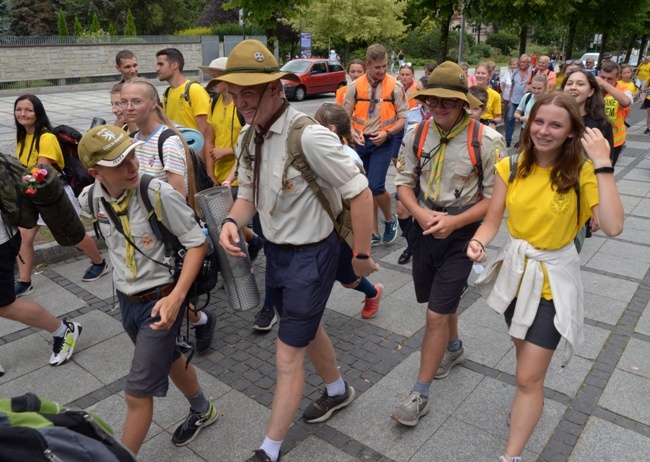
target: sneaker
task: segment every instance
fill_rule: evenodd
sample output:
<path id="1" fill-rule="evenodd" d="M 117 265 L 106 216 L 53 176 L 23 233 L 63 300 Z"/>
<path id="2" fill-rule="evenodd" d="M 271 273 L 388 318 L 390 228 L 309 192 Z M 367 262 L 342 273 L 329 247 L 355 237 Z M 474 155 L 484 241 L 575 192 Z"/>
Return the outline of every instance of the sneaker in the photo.
<path id="1" fill-rule="evenodd" d="M 51 366 L 58 366 L 64 364 L 72 356 L 78 338 L 82 330 L 82 326 L 78 323 L 74 322 L 67 322 L 64 318 L 63 322 L 67 328 L 63 337 L 53 337 L 53 351 L 49 362 Z"/>
<path id="2" fill-rule="evenodd" d="M 521 457 L 517 457 L 509 456 L 509 461 L 503 456 L 500 456 L 499 461 L 499 462 L 522 462 L 522 458 Z"/>
<path id="3" fill-rule="evenodd" d="M 366 297 L 364 302 L 364 306 L 361 313 L 363 319 L 368 319 L 373 318 L 376 314 L 378 310 L 383 291 L 383 284 L 377 284 L 374 286 L 377 291 L 377 295 L 372 298 Z"/>
<path id="4" fill-rule="evenodd" d="M 103 259 L 101 264 L 92 264 L 86 271 L 81 281 L 88 282 L 95 281 L 108 272 L 108 265 L 105 259 Z"/>
<path id="5" fill-rule="evenodd" d="M 403 265 L 409 262 L 412 256 L 412 251 L 407 248 L 402 252 L 398 260 L 398 264 Z"/>
<path id="6" fill-rule="evenodd" d="M 371 242 L 371 246 L 376 246 L 381 244 L 381 236 L 377 234 L 372 234 Z"/>
<path id="7" fill-rule="evenodd" d="M 443 379 L 447 377 L 450 373 L 452 368 L 456 365 L 463 362 L 467 357 L 467 353 L 463 345 L 461 348 L 454 352 L 450 352 L 449 350 L 445 350 L 445 354 L 435 376 L 435 379 Z"/>
<path id="8" fill-rule="evenodd" d="M 650 128 L 647 128 L 644 132 L 644 134 L 650 134 Z"/>
<path id="9" fill-rule="evenodd" d="M 16 298 L 20 298 L 20 297 L 28 295 L 34 292 L 34 288 L 31 282 L 25 282 L 18 280 L 15 283 L 15 294 Z"/>
<path id="10" fill-rule="evenodd" d="M 191 352 L 194 348 L 185 335 L 184 335 L 180 333 L 179 334 L 176 339 L 176 344 L 181 350 L 181 352 L 185 354 Z"/>
<path id="11" fill-rule="evenodd" d="M 314 423 L 323 422 L 330 418 L 334 412 L 347 406 L 355 399 L 356 392 L 353 387 L 346 384 L 346 393 L 338 396 L 330 397 L 325 389 L 321 397 L 307 407 L 303 414 L 303 419 L 308 423 Z"/>
<path id="12" fill-rule="evenodd" d="M 254 451 L 254 455 L 245 462 L 272 462 L 272 461 L 269 455 L 262 449 L 259 449 Z M 281 453 L 280 453 L 276 462 L 280 462 L 281 458 Z"/>
<path id="13" fill-rule="evenodd" d="M 2 366 L 0 364 L 0 377 L 2 377 L 5 373 L 5 372 Z"/>
<path id="14" fill-rule="evenodd" d="M 384 235 L 383 236 L 383 240 L 384 244 L 390 244 L 396 240 L 397 236 L 397 228 L 398 224 L 397 215 L 393 213 L 393 220 L 389 222 L 384 221 L 385 227 Z"/>
<path id="15" fill-rule="evenodd" d="M 256 235 L 250 242 L 248 246 L 248 251 L 250 258 L 251 262 L 254 262 L 263 248 L 264 246 L 264 239 Z"/>
<path id="16" fill-rule="evenodd" d="M 191 326 L 194 330 L 196 342 L 196 350 L 199 354 L 205 351 L 210 347 L 213 337 L 213 335 L 216 323 L 215 316 L 214 314 L 208 311 L 204 311 L 207 317 L 207 321 L 205 324 L 197 326 Z"/>
<path id="17" fill-rule="evenodd" d="M 253 326 L 252 326 L 254 330 L 261 331 L 269 331 L 277 322 L 277 315 L 274 308 L 262 307 L 256 316 Z"/>
<path id="18" fill-rule="evenodd" d="M 391 418 L 404 425 L 409 426 L 414 426 L 418 423 L 419 419 L 429 412 L 429 399 L 422 396 L 419 392 L 413 391 L 406 400 L 395 409 L 391 415 Z"/>
<path id="19" fill-rule="evenodd" d="M 219 415 L 215 406 L 210 401 L 210 409 L 206 414 L 202 415 L 198 412 L 190 408 L 190 412 L 184 423 L 179 426 L 174 432 L 172 436 L 172 442 L 177 446 L 183 446 L 188 444 L 193 441 L 202 429 L 212 424 L 218 419 Z"/>

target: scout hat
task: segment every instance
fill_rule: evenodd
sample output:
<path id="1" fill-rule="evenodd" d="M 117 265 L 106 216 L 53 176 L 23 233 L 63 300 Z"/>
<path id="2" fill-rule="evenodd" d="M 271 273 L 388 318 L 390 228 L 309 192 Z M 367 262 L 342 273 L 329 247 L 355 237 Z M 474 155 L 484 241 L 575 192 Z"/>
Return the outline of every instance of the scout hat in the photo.
<path id="1" fill-rule="evenodd" d="M 116 167 L 125 160 L 128 155 L 134 148 L 143 143 L 130 137 L 125 131 L 118 127 L 110 125 L 103 125 L 91 129 L 83 135 L 79 143 L 78 150 L 80 160 L 86 168 L 90 168 L 96 165 L 111 167 Z"/>
<path id="2" fill-rule="evenodd" d="M 604 54 L 603 52 L 602 59 L 610 59 L 612 58 L 612 54 L 608 52 L 605 52 Z"/>
<path id="3" fill-rule="evenodd" d="M 459 65 L 450 61 L 446 61 L 435 68 L 430 75 L 426 86 L 423 90 L 413 93 L 408 99 L 414 98 L 424 102 L 427 96 L 435 96 L 441 98 L 456 98 L 464 100 L 468 103 L 470 108 L 477 108 L 481 106 L 481 102 L 475 97 L 468 92 L 467 78 L 463 71 Z"/>
<path id="4" fill-rule="evenodd" d="M 209 66 L 198 66 L 198 68 L 202 71 L 206 73 L 210 70 L 225 71 L 227 61 L 227 57 L 221 57 L 216 59 L 212 60 Z"/>
<path id="5" fill-rule="evenodd" d="M 233 48 L 228 57 L 227 63 L 224 75 L 216 78 L 217 80 L 242 86 L 250 86 L 262 84 L 281 79 L 289 80 L 300 83 L 300 78 L 296 75 L 290 72 L 281 72 L 276 59 L 270 51 L 260 41 L 249 39 L 241 42 Z"/>

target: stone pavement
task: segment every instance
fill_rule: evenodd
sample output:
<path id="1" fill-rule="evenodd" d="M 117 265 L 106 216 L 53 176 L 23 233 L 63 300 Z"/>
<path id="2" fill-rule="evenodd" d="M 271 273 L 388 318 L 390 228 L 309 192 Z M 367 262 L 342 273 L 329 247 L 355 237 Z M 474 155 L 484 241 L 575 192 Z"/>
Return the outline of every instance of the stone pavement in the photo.
<path id="1" fill-rule="evenodd" d="M 335 346 L 343 376 L 359 393 L 351 407 L 322 424 L 309 425 L 296 418 L 283 446 L 284 462 L 410 461 L 496 461 L 503 450 L 508 432 L 506 419 L 515 388 L 515 356 L 502 318 L 489 309 L 473 288 L 461 301 L 459 330 L 470 356 L 466 363 L 432 386 L 432 411 L 414 428 L 404 428 L 388 418 L 392 409 L 407 396 L 417 374 L 425 308 L 415 301 L 409 266 L 395 264 L 404 244 L 401 238 L 396 244 L 372 249 L 382 267 L 370 280 L 385 285 L 384 297 L 377 317 L 366 322 L 359 317 L 363 295 L 336 285 L 323 320 Z M 559 355 L 554 358 L 546 380 L 544 413 L 524 453 L 524 460 L 571 461 L 649 460 L 650 442 L 650 310 L 645 312 L 650 300 L 650 137 L 643 135 L 645 115 L 636 104 L 632 111 L 628 145 L 620 160 L 616 175 L 627 215 L 624 233 L 610 240 L 600 233 L 586 241 L 581 257 L 585 295 L 585 342 L 565 371 L 559 373 Z M 62 262 L 51 263 L 34 276 L 35 293 L 29 296 L 57 315 L 80 322 L 84 326 L 75 355 L 68 364 L 54 369 L 47 364 L 49 335 L 10 321 L 0 320 L 0 361 L 7 372 L 0 380 L 0 396 L 14 396 L 30 391 L 65 404 L 93 410 L 109 422 L 120 436 L 125 417 L 124 384 L 133 347 L 121 327 L 109 277 L 88 284 L 80 281 L 87 262 L 77 255 Z M 264 434 L 275 384 L 274 351 L 275 331 L 259 335 L 250 329 L 256 311 L 237 312 L 229 308 L 224 291 L 215 289 L 209 309 L 218 316 L 213 345 L 207 355 L 193 358 L 203 388 L 215 399 L 221 418 L 187 447 L 177 448 L 170 443 L 171 433 L 187 414 L 187 403 L 172 386 L 167 398 L 155 400 L 154 422 L 138 459 L 145 461 L 242 461 L 258 446 Z M 110 119 L 107 92 L 77 92 L 42 96 L 52 122 L 85 128 L 94 115 Z M 0 149 L 13 151 L 12 97 L 0 97 Z M 320 394 L 320 380 L 308 363 L 304 396 L 300 411 Z M 323 97 L 295 105 L 310 113 L 329 98 Z M 264 276 L 264 257 L 255 263 L 255 275 L 261 283 Z M 504 240 L 503 232 L 488 249 L 492 254 Z"/>

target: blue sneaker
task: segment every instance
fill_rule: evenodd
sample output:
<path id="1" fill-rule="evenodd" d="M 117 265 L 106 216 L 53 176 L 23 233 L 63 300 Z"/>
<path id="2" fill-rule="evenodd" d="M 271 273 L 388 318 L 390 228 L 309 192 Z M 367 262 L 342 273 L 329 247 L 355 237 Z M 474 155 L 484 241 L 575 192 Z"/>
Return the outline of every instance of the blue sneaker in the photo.
<path id="1" fill-rule="evenodd" d="M 383 236 L 383 240 L 384 244 L 390 244 L 396 240 L 397 236 L 398 219 L 396 214 L 393 214 L 393 220 L 389 222 L 384 221 L 385 227 L 384 235 Z"/>
<path id="2" fill-rule="evenodd" d="M 34 288 L 31 282 L 25 282 L 18 280 L 15 283 L 15 294 L 16 298 L 20 298 L 20 297 L 28 295 L 34 292 Z"/>
<path id="3" fill-rule="evenodd" d="M 376 246 L 381 244 L 381 236 L 377 234 L 372 234 L 371 242 L 371 246 Z"/>
<path id="4" fill-rule="evenodd" d="M 101 264 L 92 264 L 86 271 L 81 281 L 88 282 L 95 281 L 108 272 L 108 265 L 105 259 L 103 259 Z"/>

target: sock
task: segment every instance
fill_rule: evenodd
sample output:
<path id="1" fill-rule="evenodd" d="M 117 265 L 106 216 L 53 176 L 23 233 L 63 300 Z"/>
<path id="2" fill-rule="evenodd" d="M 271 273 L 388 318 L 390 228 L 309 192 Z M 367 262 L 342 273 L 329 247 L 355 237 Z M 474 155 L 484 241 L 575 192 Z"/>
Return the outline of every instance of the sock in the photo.
<path id="1" fill-rule="evenodd" d="M 447 348 L 448 351 L 453 352 L 457 351 L 462 347 L 462 343 L 458 336 L 456 338 L 449 340 Z"/>
<path id="2" fill-rule="evenodd" d="M 407 235 L 409 230 L 412 223 L 412 217 L 408 216 L 410 217 L 404 218 L 398 218 L 398 223 L 403 235 L 405 236 Z"/>
<path id="3" fill-rule="evenodd" d="M 412 391 L 417 392 L 419 392 L 423 397 L 428 398 L 431 384 L 431 382 L 427 383 L 421 382 L 418 380 L 415 385 Z"/>
<path id="4" fill-rule="evenodd" d="M 206 313 L 201 311 L 199 320 L 196 322 L 191 322 L 191 325 L 194 326 L 200 326 L 206 324 L 208 319 Z"/>
<path id="5" fill-rule="evenodd" d="M 266 437 L 260 447 L 260 449 L 264 450 L 269 457 L 270 457 L 271 461 L 276 462 L 279 456 L 279 452 L 283 441 L 276 441 Z"/>
<path id="6" fill-rule="evenodd" d="M 272 308 L 274 307 L 270 294 L 268 290 L 266 290 L 265 297 L 263 305 L 263 307 Z"/>
<path id="7" fill-rule="evenodd" d="M 327 392 L 330 397 L 343 395 L 346 391 L 346 386 L 341 376 L 339 376 L 338 380 L 330 384 L 325 384 Z"/>
<path id="8" fill-rule="evenodd" d="M 62 322 L 61 323 L 61 324 L 57 330 L 52 333 L 53 336 L 56 337 L 63 337 L 65 334 L 67 329 L 67 325 Z"/>
<path id="9" fill-rule="evenodd" d="M 201 390 L 198 394 L 192 397 L 186 397 L 192 409 L 199 412 L 203 415 L 207 413 L 210 409 L 210 402 L 204 395 Z"/>
<path id="10" fill-rule="evenodd" d="M 358 286 L 353 289 L 360 292 L 365 294 L 367 298 L 372 298 L 376 297 L 378 293 L 376 289 L 365 277 L 361 277 L 360 282 Z"/>

